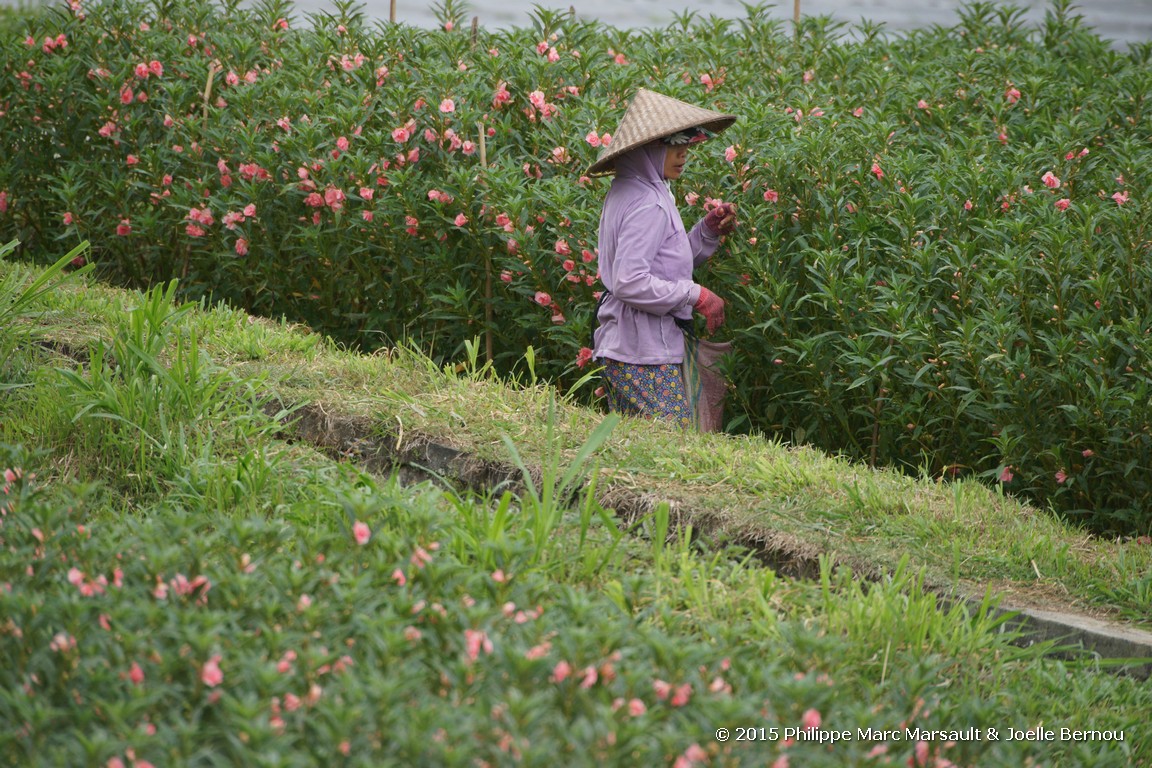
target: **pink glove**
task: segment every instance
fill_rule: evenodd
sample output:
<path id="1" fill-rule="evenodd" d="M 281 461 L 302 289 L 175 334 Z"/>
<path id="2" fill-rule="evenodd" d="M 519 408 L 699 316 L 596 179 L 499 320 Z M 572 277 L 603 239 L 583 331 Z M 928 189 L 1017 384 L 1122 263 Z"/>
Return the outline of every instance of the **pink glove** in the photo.
<path id="1" fill-rule="evenodd" d="M 710 211 L 704 218 L 704 223 L 708 230 L 715 236 L 727 235 L 733 231 L 737 222 L 735 216 L 735 205 L 730 203 L 721 203 Z"/>
<path id="2" fill-rule="evenodd" d="M 693 308 L 705 317 L 708 334 L 715 332 L 724 322 L 724 310 L 725 302 L 710 290 L 702 286 L 699 297 Z"/>

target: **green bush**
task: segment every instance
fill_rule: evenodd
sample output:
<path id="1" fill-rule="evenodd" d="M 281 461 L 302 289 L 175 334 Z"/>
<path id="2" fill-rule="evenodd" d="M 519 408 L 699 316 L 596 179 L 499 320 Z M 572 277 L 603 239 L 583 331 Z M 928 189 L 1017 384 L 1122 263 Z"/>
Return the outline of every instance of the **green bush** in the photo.
<path id="1" fill-rule="evenodd" d="M 1149 208 L 1152 150 L 1146 129 L 1152 43 L 1120 53 L 1085 29 L 1063 1 L 1033 30 L 1010 5 L 970 4 L 953 27 L 892 36 L 864 23 L 849 38 L 827 19 L 805 19 L 796 37 L 756 7 L 739 21 L 685 17 L 664 31 L 616 31 L 540 9 L 531 28 L 468 33 L 450 2 L 442 30 L 368 24 L 349 4 L 302 25 L 286 3 L 149 5 L 118 0 L 30 18 L 0 49 L 0 232 L 52 253 L 51 237 L 92 240 L 95 263 L 116 279 L 141 286 L 178 276 L 185 291 L 303 320 L 341 340 L 372 347 L 411 339 L 447 360 L 481 337 L 501 370 L 511 370 L 529 344 L 542 352 L 538 370 L 562 384 L 574 381 L 594 302 L 596 227 L 604 184 L 580 176 L 597 151 L 592 140 L 612 131 L 627 95 L 643 84 L 744 118 L 699 156 L 678 191 L 689 226 L 710 195 L 737 202 L 743 226 L 699 278 L 730 302 L 734 428 L 764 430 L 865 460 L 939 475 L 978 474 L 1101 530 L 1147 532 L 1152 526 L 1152 422 L 1149 417 Z"/>

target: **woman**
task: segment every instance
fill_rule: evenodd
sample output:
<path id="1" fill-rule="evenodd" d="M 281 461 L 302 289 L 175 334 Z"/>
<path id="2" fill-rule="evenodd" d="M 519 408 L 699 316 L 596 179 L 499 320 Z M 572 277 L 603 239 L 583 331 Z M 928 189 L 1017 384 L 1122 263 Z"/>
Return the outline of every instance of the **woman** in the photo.
<path id="1" fill-rule="evenodd" d="M 680 368 L 685 352 L 683 325 L 689 324 L 694 310 L 705 317 L 708 334 L 724 323 L 724 301 L 692 279 L 692 270 L 714 254 L 722 236 L 730 233 L 736 224 L 733 205 L 716 206 L 689 231 L 685 229 L 668 184 L 682 175 L 690 146 L 708 139 L 733 124 L 737 118 L 705 109 L 641 88 L 630 104 L 610 144 L 588 170 L 589 176 L 616 174 L 604 203 L 599 230 L 599 268 L 606 291 L 596 312 L 599 325 L 594 335 L 594 357 L 603 361 L 609 386 L 609 404 L 613 411 L 667 419 L 686 429 L 694 423 Z"/>

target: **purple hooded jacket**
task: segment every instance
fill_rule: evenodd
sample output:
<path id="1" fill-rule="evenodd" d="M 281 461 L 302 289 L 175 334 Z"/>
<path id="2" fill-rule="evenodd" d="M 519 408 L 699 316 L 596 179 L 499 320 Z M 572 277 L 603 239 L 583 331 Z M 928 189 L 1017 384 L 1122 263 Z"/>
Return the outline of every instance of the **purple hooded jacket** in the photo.
<path id="1" fill-rule="evenodd" d="M 615 162 L 616 174 L 605 200 L 599 227 L 599 265 L 602 282 L 611 293 L 599 310 L 599 326 L 594 335 L 594 357 L 641 365 L 680 364 L 684 356 L 683 332 L 675 325 L 674 317 L 690 319 L 701 288 L 691 280 L 692 270 L 711 256 L 719 245 L 719 238 L 710 234 L 700 219 L 690 232 L 686 232 L 672 195 L 662 176 L 666 148 L 660 144 L 647 144 L 618 157 Z"/>

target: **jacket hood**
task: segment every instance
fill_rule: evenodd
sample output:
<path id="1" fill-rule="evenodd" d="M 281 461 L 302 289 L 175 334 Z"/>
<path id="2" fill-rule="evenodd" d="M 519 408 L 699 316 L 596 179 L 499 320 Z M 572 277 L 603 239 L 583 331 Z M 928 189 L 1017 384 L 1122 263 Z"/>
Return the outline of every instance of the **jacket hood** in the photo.
<path id="1" fill-rule="evenodd" d="M 616 158 L 615 165 L 617 178 L 634 178 L 654 184 L 664 185 L 663 171 L 667 147 L 659 142 L 652 142 L 636 148 Z"/>

